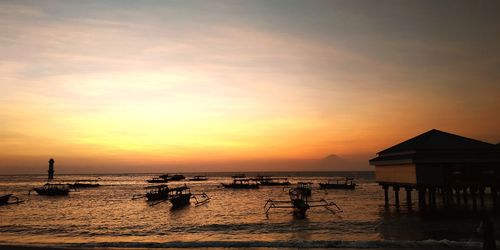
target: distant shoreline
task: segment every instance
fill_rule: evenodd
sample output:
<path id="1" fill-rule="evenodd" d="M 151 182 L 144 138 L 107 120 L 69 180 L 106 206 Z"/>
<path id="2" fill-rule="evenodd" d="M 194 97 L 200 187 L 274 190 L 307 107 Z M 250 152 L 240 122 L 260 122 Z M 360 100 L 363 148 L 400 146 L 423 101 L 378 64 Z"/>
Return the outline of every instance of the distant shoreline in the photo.
<path id="1" fill-rule="evenodd" d="M 230 175 L 238 173 L 244 173 L 257 174 L 261 173 L 272 174 L 272 173 L 279 174 L 285 173 L 290 174 L 292 173 L 297 174 L 309 174 L 307 173 L 316 174 L 321 173 L 325 174 L 332 173 L 374 173 L 374 170 L 339 170 L 337 171 L 237 171 L 229 172 L 225 171 L 221 172 L 217 171 L 194 171 L 178 172 L 174 172 L 177 174 L 201 174 L 199 173 L 207 174 Z M 168 173 L 169 171 L 163 172 L 156 172 L 134 173 L 58 173 L 58 175 L 158 175 Z M 17 174 L 0 174 L 0 176 L 46 176 L 46 173 L 26 174 L 21 173 Z M 175 173 L 171 172 L 169 173 Z"/>

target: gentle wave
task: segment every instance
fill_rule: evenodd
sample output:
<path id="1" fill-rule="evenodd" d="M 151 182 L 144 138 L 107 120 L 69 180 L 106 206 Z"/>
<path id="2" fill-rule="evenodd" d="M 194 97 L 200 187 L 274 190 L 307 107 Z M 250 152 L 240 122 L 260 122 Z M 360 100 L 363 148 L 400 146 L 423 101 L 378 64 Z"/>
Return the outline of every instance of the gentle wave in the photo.
<path id="1" fill-rule="evenodd" d="M 236 223 L 214 224 L 203 225 L 189 224 L 182 226 L 173 226 L 167 231 L 170 233 L 207 233 L 242 232 L 275 233 L 285 233 L 291 230 L 303 230 L 314 231 L 325 230 L 332 231 L 345 230 L 347 227 L 351 233 L 356 232 L 362 232 L 368 228 L 373 228 L 377 225 L 372 222 L 341 221 L 334 224 L 329 224 L 318 222 L 311 222 L 306 225 L 297 225 L 293 223 L 248 223 L 244 224 Z M 44 225 L 35 225 L 0 225 L 0 232 L 11 233 L 19 233 L 28 232 L 36 234 L 42 234 L 50 230 L 52 235 L 63 236 L 122 236 L 131 234 L 137 236 L 158 235 L 158 229 L 154 227 L 147 227 L 139 225 L 130 225 L 126 226 L 120 225 L 102 225 L 94 226 L 90 225 L 84 228 L 77 225 L 67 225 L 55 226 L 53 225 L 49 228 Z"/>
<path id="2" fill-rule="evenodd" d="M 179 241 L 171 242 L 117 242 L 95 243 L 84 243 L 64 244 L 59 247 L 77 247 L 100 248 L 106 247 L 109 248 L 194 248 L 202 247 L 225 248 L 243 248 L 252 247 L 275 248 L 360 248 L 364 249 L 381 248 L 422 248 L 443 247 L 457 249 L 477 249 L 482 247 L 482 243 L 471 241 L 466 242 L 462 241 L 454 241 L 444 239 L 444 240 L 401 241 L 392 240 L 378 241 L 289 241 L 197 241 L 183 242 Z"/>

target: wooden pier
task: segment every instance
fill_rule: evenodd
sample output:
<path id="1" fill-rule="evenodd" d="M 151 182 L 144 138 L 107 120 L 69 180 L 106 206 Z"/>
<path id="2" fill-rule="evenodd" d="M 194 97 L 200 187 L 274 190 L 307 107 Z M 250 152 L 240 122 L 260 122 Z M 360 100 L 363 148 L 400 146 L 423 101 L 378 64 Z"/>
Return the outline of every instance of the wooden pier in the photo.
<path id="1" fill-rule="evenodd" d="M 425 210 L 431 211 L 440 209 L 444 210 L 453 209 L 458 210 L 483 211 L 487 210 L 500 211 L 500 148 L 498 144 L 492 144 L 436 130 L 431 130 L 425 133 L 384 150 L 378 153 L 378 157 L 370 160 L 370 164 L 375 166 L 376 181 L 380 184 L 384 192 L 384 203 L 387 208 L 391 205 L 391 197 L 394 205 L 398 210 L 403 204 L 410 210 L 414 208 L 412 197 L 415 193 L 418 198 L 418 207 L 420 211 Z M 406 192 L 405 203 L 401 202 L 400 192 Z"/>

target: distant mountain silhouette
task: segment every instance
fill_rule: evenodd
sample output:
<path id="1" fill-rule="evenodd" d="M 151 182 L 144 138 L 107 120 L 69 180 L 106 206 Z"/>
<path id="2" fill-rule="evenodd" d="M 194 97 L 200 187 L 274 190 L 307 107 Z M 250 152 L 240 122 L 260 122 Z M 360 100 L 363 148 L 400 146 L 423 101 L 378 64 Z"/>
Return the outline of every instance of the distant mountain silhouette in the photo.
<path id="1" fill-rule="evenodd" d="M 344 168 L 351 164 L 348 161 L 343 158 L 339 156 L 334 154 L 331 154 L 326 157 L 320 160 L 315 164 L 318 169 L 325 171 L 329 171 L 336 170 L 340 168 Z"/>

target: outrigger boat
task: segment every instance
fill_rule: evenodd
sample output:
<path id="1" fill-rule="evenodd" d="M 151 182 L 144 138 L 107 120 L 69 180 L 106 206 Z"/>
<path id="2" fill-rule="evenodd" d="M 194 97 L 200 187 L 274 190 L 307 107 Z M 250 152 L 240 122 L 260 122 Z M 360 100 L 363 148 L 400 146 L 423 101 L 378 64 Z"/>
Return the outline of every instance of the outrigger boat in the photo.
<path id="1" fill-rule="evenodd" d="M 184 180 L 185 178 L 185 176 L 180 174 L 168 175 L 170 174 L 163 174 L 165 175 L 160 175 L 159 178 L 162 178 L 169 181 L 177 181 Z"/>
<path id="2" fill-rule="evenodd" d="M 163 178 L 157 177 L 151 179 L 149 180 L 145 180 L 149 183 L 167 183 L 168 181 L 168 180 Z"/>
<path id="3" fill-rule="evenodd" d="M 147 180 L 147 182 L 152 183 L 166 183 L 170 181 L 179 181 L 185 179 L 185 176 L 179 174 L 171 175 L 167 174 L 163 174 L 158 177 L 153 178 L 149 180 Z"/>
<path id="4" fill-rule="evenodd" d="M 13 204 L 17 204 L 22 202 L 18 197 L 14 196 L 12 195 L 14 194 L 8 194 L 6 195 L 0 196 L 0 205 L 6 205 Z M 15 199 L 15 201 L 13 202 L 9 202 L 10 199 Z"/>
<path id="5" fill-rule="evenodd" d="M 100 184 L 96 182 L 98 182 L 98 180 L 76 180 L 75 183 L 68 185 L 72 188 L 92 188 L 99 187 L 100 185 Z"/>
<path id="6" fill-rule="evenodd" d="M 178 187 L 169 190 L 169 201 L 171 202 L 172 206 L 173 209 L 180 208 L 190 204 L 190 200 L 195 198 L 195 206 L 199 206 L 204 204 L 210 201 L 210 197 L 205 193 L 198 194 L 194 194 L 190 192 L 190 188 L 186 185 Z M 199 200 L 196 195 L 199 195 L 201 199 Z"/>
<path id="7" fill-rule="evenodd" d="M 199 194 L 194 194 L 190 192 L 190 188 L 186 185 L 174 188 L 170 188 L 166 185 L 160 185 L 156 186 L 149 186 L 145 189 L 151 189 L 151 191 L 147 192 L 146 195 L 134 195 L 132 199 L 147 198 L 148 201 L 157 201 L 149 205 L 153 206 L 165 201 L 170 201 L 173 208 L 179 208 L 184 206 L 190 204 L 190 199 L 195 199 L 196 201 L 195 205 L 198 206 L 207 203 L 210 199 L 207 194 L 203 193 Z M 201 195 L 201 199 L 197 199 L 197 195 Z"/>
<path id="8" fill-rule="evenodd" d="M 169 199 L 172 205 L 172 208 L 179 208 L 190 204 L 191 195 L 190 188 L 189 189 L 186 185 L 178 187 L 174 188 L 173 188 L 169 190 Z"/>
<path id="9" fill-rule="evenodd" d="M 255 189 L 259 188 L 259 183 L 255 182 L 253 179 L 243 178 L 235 178 L 232 183 L 226 184 L 228 183 L 221 183 L 221 185 L 225 188 L 244 189 Z M 250 182 L 253 181 L 254 181 L 254 183 Z"/>
<path id="10" fill-rule="evenodd" d="M 347 178 L 335 179 L 333 180 L 329 180 L 325 183 L 319 183 L 321 189 L 341 189 L 354 190 L 356 185 L 353 181 L 354 179 L 351 177 L 345 177 Z"/>
<path id="11" fill-rule="evenodd" d="M 146 197 L 148 201 L 167 200 L 169 197 L 169 187 L 166 185 L 160 185 L 156 186 L 150 186 L 145 188 L 150 189 L 152 190 L 146 193 Z"/>
<path id="12" fill-rule="evenodd" d="M 144 188 L 150 190 L 145 195 L 141 194 L 134 195 L 132 198 L 133 200 L 142 198 L 146 198 L 149 201 L 161 201 L 168 200 L 169 196 L 169 189 L 168 185 L 158 185 L 154 186 L 148 186 Z"/>
<path id="13" fill-rule="evenodd" d="M 302 193 L 307 196 L 311 196 L 312 192 L 312 183 L 310 182 L 298 182 L 296 187 L 294 189 L 298 190 Z"/>
<path id="14" fill-rule="evenodd" d="M 246 175 L 243 173 L 239 173 L 241 174 L 237 174 L 230 176 L 234 179 L 241 178 L 246 178 Z"/>
<path id="15" fill-rule="evenodd" d="M 329 202 L 325 199 L 317 200 L 309 200 L 310 195 L 307 195 L 304 190 L 298 187 L 289 190 L 290 201 L 276 200 L 268 199 L 264 207 L 266 215 L 268 215 L 270 209 L 275 208 L 293 208 L 293 215 L 300 218 L 304 218 L 306 216 L 306 212 L 311 208 L 316 207 L 323 207 L 333 213 L 342 212 L 342 210 L 333 202 Z M 332 207 L 336 207 L 335 211 Z"/>
<path id="16" fill-rule="evenodd" d="M 206 176 L 194 176 L 194 177 L 187 180 L 191 181 L 206 181 L 208 180 Z"/>
<path id="17" fill-rule="evenodd" d="M 70 193 L 70 188 L 68 184 L 64 184 L 56 183 L 58 184 L 51 183 L 47 183 L 41 187 L 39 187 L 35 188 L 28 193 L 30 193 L 34 190 L 38 195 L 57 196 L 63 196 L 68 195 L 69 191 Z"/>
<path id="18" fill-rule="evenodd" d="M 259 176 L 256 178 L 253 179 L 257 181 L 258 181 L 260 185 L 265 186 L 286 186 L 291 185 L 287 178 L 277 177 L 263 176 Z"/>

